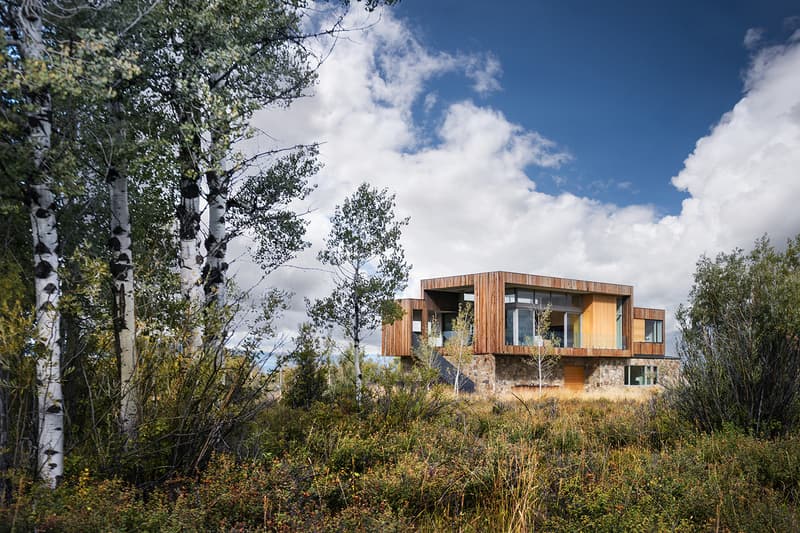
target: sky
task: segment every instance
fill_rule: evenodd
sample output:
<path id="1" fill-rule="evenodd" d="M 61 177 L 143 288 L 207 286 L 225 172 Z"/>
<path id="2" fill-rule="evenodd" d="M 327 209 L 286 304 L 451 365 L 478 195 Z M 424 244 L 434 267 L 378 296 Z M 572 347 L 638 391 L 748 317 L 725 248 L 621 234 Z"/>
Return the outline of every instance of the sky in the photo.
<path id="1" fill-rule="evenodd" d="M 330 291 L 330 277 L 315 258 L 328 232 L 332 210 L 363 181 L 396 193 L 398 215 L 412 218 L 401 240 L 413 269 L 404 297 L 419 297 L 419 279 L 464 273 L 503 270 L 634 285 L 635 306 L 667 308 L 667 352 L 674 353 L 676 307 L 687 299 L 697 258 L 749 246 L 766 232 L 778 246 L 800 231 L 800 10 L 794 2 L 596 2 L 569 0 L 558 2 L 505 2 L 502 9 L 484 2 L 403 0 L 398 6 L 367 15 L 356 3 L 343 24 L 352 31 L 315 45 L 326 58 L 311 94 L 286 109 L 269 109 L 256 113 L 252 123 L 266 135 L 253 146 L 319 142 L 322 170 L 314 180 L 317 188 L 297 209 L 309 210 L 307 238 L 313 246 L 259 284 L 292 290 L 296 298 L 278 326 L 289 336 L 305 318 L 304 297 L 319 297 Z M 239 285 L 247 288 L 261 277 L 246 255 L 246 239 L 231 247 L 238 260 L 231 267 Z M 369 338 L 367 352 L 379 351 L 380 333 Z"/>

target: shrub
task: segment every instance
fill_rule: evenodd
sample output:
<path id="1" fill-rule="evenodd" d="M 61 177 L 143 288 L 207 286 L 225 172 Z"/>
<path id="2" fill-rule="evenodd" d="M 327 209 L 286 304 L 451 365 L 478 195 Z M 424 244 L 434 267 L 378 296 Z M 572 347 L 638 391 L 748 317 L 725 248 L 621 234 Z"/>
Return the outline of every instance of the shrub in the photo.
<path id="1" fill-rule="evenodd" d="M 673 397 L 679 410 L 688 419 L 695 420 L 704 429 L 718 429 L 728 422 L 757 434 L 783 434 L 800 424 L 800 308 L 797 304 L 800 299 L 800 234 L 781 252 L 776 251 L 765 237 L 757 241 L 753 251 L 747 254 L 740 250 L 718 256 L 715 261 L 703 256 L 698 262 L 688 305 L 679 307 L 677 316 L 682 336 L 677 348 L 683 363 L 682 381 Z"/>

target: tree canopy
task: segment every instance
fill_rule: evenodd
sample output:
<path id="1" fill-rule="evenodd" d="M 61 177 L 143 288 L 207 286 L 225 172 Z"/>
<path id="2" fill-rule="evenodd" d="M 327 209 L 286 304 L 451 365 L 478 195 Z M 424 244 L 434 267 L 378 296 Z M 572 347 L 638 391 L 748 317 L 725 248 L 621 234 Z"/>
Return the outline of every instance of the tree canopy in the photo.
<path id="1" fill-rule="evenodd" d="M 316 321 L 334 324 L 340 327 L 346 338 L 352 341 L 356 368 L 356 394 L 359 398 L 361 385 L 360 362 L 360 345 L 366 335 L 375 330 L 383 323 L 391 323 L 402 315 L 402 311 L 394 299 L 399 291 L 405 288 L 410 267 L 406 262 L 400 240 L 402 229 L 410 219 L 396 219 L 395 214 L 395 197 L 385 189 L 379 190 L 363 182 L 353 195 L 336 208 L 331 220 L 332 228 L 318 257 L 321 262 L 333 267 L 334 288 L 331 294 L 308 307 Z"/>
<path id="2" fill-rule="evenodd" d="M 683 382 L 676 391 L 677 404 L 685 414 L 707 429 L 718 428 L 727 423 L 761 434 L 775 434 L 789 431 L 800 423 L 800 285 L 800 235 L 787 242 L 784 251 L 776 250 L 766 237 L 756 241 L 753 250 L 747 253 L 740 249 L 720 254 L 713 260 L 704 256 L 698 262 L 688 303 L 679 308 L 677 316 L 681 337 L 677 348 L 682 360 Z"/>

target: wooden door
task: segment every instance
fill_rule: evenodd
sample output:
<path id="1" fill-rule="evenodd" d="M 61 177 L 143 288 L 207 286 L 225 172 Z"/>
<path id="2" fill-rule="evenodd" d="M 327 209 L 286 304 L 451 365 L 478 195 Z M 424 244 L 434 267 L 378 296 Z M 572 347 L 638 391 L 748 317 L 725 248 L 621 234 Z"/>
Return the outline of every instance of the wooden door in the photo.
<path id="1" fill-rule="evenodd" d="M 579 391 L 583 391 L 584 389 L 585 374 L 583 366 L 576 366 L 564 365 L 564 385 L 568 390 Z"/>

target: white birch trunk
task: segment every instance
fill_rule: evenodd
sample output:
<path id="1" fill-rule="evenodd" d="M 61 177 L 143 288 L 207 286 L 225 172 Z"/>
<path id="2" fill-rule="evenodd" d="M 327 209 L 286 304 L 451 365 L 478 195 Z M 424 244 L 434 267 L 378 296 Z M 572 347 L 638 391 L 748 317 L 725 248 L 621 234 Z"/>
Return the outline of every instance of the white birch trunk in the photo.
<path id="1" fill-rule="evenodd" d="M 229 184 L 223 168 L 219 168 L 215 165 L 205 174 L 208 188 L 209 234 L 205 242 L 206 254 L 206 263 L 203 268 L 205 305 L 212 310 L 211 319 L 214 323 L 206 325 L 206 339 L 210 349 L 215 352 L 217 367 L 221 367 L 223 360 L 223 351 L 226 334 L 225 324 L 215 322 L 226 320 L 222 312 L 226 304 L 226 273 L 228 266 L 226 260 L 227 242 L 228 238 L 226 221 Z M 212 145 L 209 149 L 209 153 L 214 153 L 213 138 Z"/>
<path id="2" fill-rule="evenodd" d="M 543 387 L 542 378 L 542 373 L 543 375 L 542 368 L 542 357 L 540 352 L 539 355 L 537 359 L 538 367 L 538 377 L 539 393 L 541 397 Z"/>
<path id="3" fill-rule="evenodd" d="M 45 161 L 51 146 L 52 113 L 50 95 L 41 93 L 32 95 L 36 110 L 28 116 L 30 128 L 29 141 L 32 147 L 34 162 L 38 176 L 26 189 L 26 201 L 29 211 L 33 238 L 36 314 L 36 340 L 40 350 L 37 360 L 38 430 L 38 452 L 37 471 L 47 485 L 54 488 L 63 474 L 63 399 L 61 381 L 60 313 L 58 309 L 60 294 L 58 239 L 55 212 L 55 201 L 48 169 Z M 20 25 L 23 31 L 22 53 L 27 60 L 43 60 L 45 47 L 43 38 L 42 1 L 31 1 L 23 4 L 18 13 Z"/>
<path id="4" fill-rule="evenodd" d="M 111 261 L 110 266 L 112 277 L 114 304 L 114 325 L 120 369 L 120 425 L 123 432 L 129 439 L 135 439 L 138 420 L 136 381 L 137 359 L 135 339 L 134 286 L 131 229 L 128 200 L 127 179 L 112 166 L 108 171 L 107 180 L 109 188 L 111 212 Z"/>
<path id="5" fill-rule="evenodd" d="M 61 384 L 61 374 L 60 313 L 58 309 L 60 294 L 60 283 L 58 273 L 58 238 L 54 208 L 54 195 L 47 185 L 31 185 L 28 193 L 33 237 L 36 308 L 36 330 L 37 340 L 42 350 L 37 360 L 38 409 L 39 416 L 38 455 L 38 471 L 45 482 L 53 489 L 63 474 L 63 398 Z"/>
<path id="6" fill-rule="evenodd" d="M 202 271 L 203 258 L 200 252 L 199 238 L 200 234 L 200 191 L 197 179 L 183 178 L 181 182 L 181 201 L 178 212 L 180 240 L 180 282 L 181 292 L 188 305 L 190 332 L 187 341 L 186 352 L 194 357 L 202 351 L 202 334 L 201 315 L 203 302 Z"/>
<path id="7" fill-rule="evenodd" d="M 226 221 L 227 211 L 228 189 L 227 185 L 217 172 L 207 172 L 207 179 L 209 190 L 208 196 L 209 220 L 209 235 L 205 243 L 207 252 L 206 263 L 206 272 L 204 288 L 205 292 L 206 304 L 222 307 L 226 304 L 226 288 L 225 284 L 228 265 L 225 261 L 227 245 L 227 228 Z"/>

